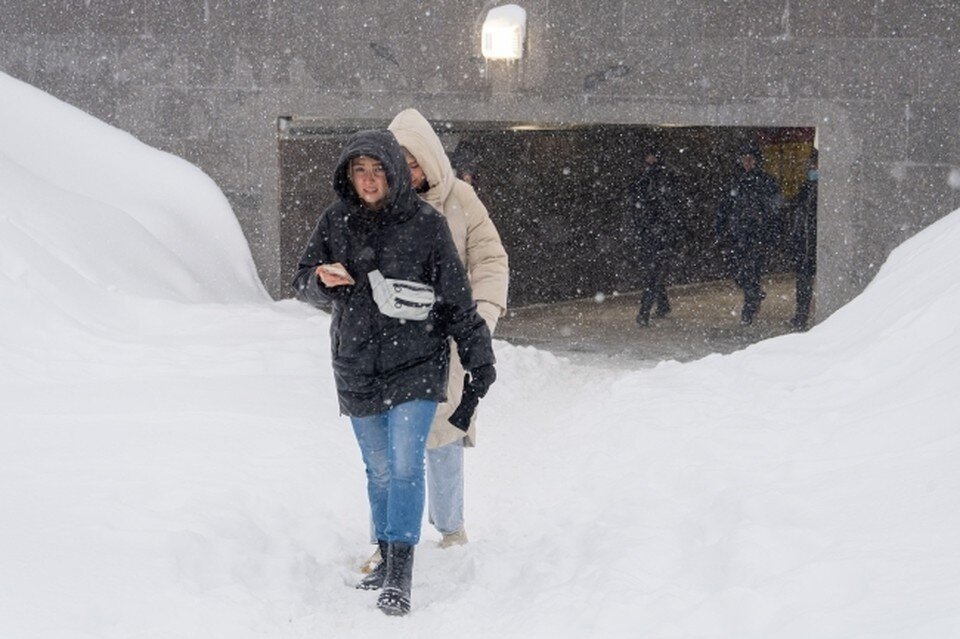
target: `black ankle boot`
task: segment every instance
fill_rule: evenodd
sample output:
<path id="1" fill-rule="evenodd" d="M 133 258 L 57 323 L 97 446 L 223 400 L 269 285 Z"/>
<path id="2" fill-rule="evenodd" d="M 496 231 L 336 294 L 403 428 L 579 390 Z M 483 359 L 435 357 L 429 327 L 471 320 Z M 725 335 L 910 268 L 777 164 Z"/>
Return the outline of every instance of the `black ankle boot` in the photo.
<path id="1" fill-rule="evenodd" d="M 393 616 L 405 615 L 409 612 L 410 606 L 414 552 L 414 545 L 399 542 L 388 543 L 385 565 L 385 577 L 377 605 L 385 614 Z"/>
<path id="2" fill-rule="evenodd" d="M 381 556 L 381 560 L 370 573 L 363 578 L 357 583 L 356 588 L 362 590 L 375 590 L 380 589 L 383 585 L 386 572 L 387 542 L 378 539 Z"/>

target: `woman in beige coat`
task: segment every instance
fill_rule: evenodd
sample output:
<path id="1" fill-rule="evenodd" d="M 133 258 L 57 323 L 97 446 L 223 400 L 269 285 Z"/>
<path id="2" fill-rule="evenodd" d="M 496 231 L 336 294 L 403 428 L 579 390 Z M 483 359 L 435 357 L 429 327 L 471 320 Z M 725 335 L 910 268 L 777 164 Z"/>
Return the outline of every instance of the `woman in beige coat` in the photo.
<path id="1" fill-rule="evenodd" d="M 505 313 L 508 287 L 508 261 L 498 233 L 485 207 L 469 184 L 457 178 L 440 140 L 427 120 L 416 109 L 406 109 L 397 115 L 388 127 L 406 151 L 415 190 L 447 219 L 459 256 L 467 270 L 478 312 L 492 333 L 500 317 Z M 441 547 L 466 543 L 463 516 L 463 448 L 475 446 L 476 439 L 475 416 L 466 433 L 447 421 L 461 400 L 464 380 L 464 369 L 452 349 L 447 396 L 447 400 L 439 405 L 427 442 L 427 472 L 429 512 L 430 521 L 443 536 Z"/>

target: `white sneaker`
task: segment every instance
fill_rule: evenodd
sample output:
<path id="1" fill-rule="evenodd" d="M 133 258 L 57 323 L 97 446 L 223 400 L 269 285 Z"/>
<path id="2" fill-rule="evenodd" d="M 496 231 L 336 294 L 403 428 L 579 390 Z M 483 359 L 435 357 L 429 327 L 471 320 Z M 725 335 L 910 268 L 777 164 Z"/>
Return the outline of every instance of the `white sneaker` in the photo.
<path id="1" fill-rule="evenodd" d="M 447 533 L 443 534 L 442 538 L 438 544 L 440 548 L 448 548 L 454 546 L 461 546 L 467 544 L 468 539 L 464 528 L 454 533 Z"/>
<path id="2" fill-rule="evenodd" d="M 374 570 L 378 564 L 382 561 L 382 557 L 380 549 L 378 545 L 376 550 L 367 561 L 362 564 L 359 571 L 364 574 L 368 574 Z"/>

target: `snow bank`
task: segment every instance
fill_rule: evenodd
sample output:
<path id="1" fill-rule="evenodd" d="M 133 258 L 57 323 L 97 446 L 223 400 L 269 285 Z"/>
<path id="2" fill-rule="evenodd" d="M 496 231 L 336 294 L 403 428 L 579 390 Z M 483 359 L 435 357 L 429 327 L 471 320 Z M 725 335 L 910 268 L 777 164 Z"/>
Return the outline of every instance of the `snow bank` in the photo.
<path id="1" fill-rule="evenodd" d="M 105 291 L 124 295 L 195 302 L 262 301 L 266 298 L 240 227 L 220 189 L 196 167 L 178 158 L 142 144 L 133 137 L 0 72 L 0 170 L 5 175 L 0 193 L 4 286 L 40 292 L 47 298 L 68 297 L 66 303 Z"/>

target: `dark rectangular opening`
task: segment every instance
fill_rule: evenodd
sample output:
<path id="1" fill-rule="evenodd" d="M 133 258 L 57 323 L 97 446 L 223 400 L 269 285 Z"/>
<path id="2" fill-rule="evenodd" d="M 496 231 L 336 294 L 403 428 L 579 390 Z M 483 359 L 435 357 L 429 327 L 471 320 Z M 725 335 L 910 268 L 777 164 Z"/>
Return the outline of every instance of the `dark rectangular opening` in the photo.
<path id="1" fill-rule="evenodd" d="M 815 129 L 808 127 L 684 127 L 596 124 L 565 125 L 511 122 L 434 122 L 434 127 L 456 164 L 469 164 L 475 173 L 477 190 L 497 226 L 511 260 L 510 303 L 513 307 L 636 290 L 640 284 L 627 200 L 631 184 L 642 167 L 644 149 L 653 142 L 662 149 L 664 162 L 677 172 L 681 193 L 680 236 L 666 276 L 669 284 L 693 283 L 731 277 L 730 266 L 716 245 L 714 230 L 715 209 L 738 168 L 738 149 L 753 142 L 764 152 L 764 169 L 776 179 L 787 202 L 804 180 L 805 162 L 813 147 Z M 290 281 L 301 251 L 320 213 L 334 198 L 330 180 L 344 139 L 361 128 L 385 127 L 389 122 L 377 120 L 330 121 L 307 118 L 280 118 L 279 125 L 281 262 L 284 281 Z M 790 271 L 788 218 L 785 206 L 782 239 L 770 252 L 767 272 Z"/>

